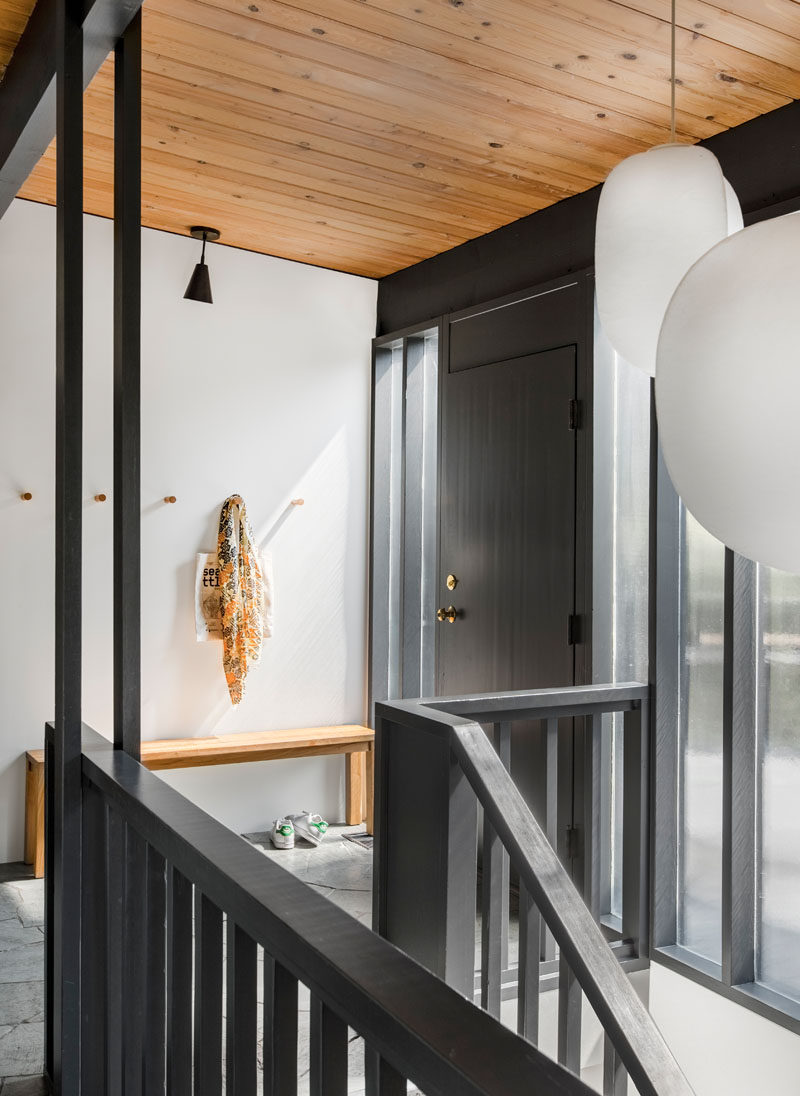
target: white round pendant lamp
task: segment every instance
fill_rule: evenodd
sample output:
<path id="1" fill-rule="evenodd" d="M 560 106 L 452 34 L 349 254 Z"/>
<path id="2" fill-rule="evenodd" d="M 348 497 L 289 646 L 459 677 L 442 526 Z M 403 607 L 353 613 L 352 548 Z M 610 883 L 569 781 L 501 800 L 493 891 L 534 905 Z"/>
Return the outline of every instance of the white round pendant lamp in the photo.
<path id="1" fill-rule="evenodd" d="M 667 306 L 683 275 L 710 247 L 742 227 L 741 208 L 714 155 L 706 149 L 677 143 L 675 100 L 676 76 L 676 2 L 671 2 L 670 143 L 630 157 L 612 170 L 601 191 L 596 226 L 595 272 L 598 313 L 607 338 L 619 355 L 651 376 L 655 375 L 658 336 Z"/>
<path id="2" fill-rule="evenodd" d="M 716 245 L 687 272 L 668 307 L 660 337 L 655 387 L 660 440 L 673 484 L 695 518 L 720 541 L 747 557 L 793 573 L 800 573 L 800 333 L 800 213 L 794 213 L 748 227 Z"/>
<path id="3" fill-rule="evenodd" d="M 739 204 L 724 179 L 720 165 L 712 152 L 698 146 L 669 144 L 632 156 L 613 168 L 600 195 L 596 227 L 595 273 L 598 310 L 602 326 L 612 346 L 626 361 L 655 376 L 658 335 L 667 306 L 685 272 L 709 249 L 729 234 L 729 203 Z"/>

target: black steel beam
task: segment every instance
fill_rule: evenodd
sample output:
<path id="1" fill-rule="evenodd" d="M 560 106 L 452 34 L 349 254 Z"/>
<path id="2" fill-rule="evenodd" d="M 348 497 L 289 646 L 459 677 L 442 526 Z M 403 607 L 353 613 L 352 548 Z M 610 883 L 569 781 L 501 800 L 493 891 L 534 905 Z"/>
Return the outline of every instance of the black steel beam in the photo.
<path id="1" fill-rule="evenodd" d="M 13 55 L 0 86 L 0 216 L 1 218 L 56 134 L 57 92 L 58 15 L 64 0 L 39 0 Z M 77 0 L 71 7 L 71 24 L 67 31 L 69 39 L 76 35 L 85 42 L 79 80 L 84 88 L 89 84 L 142 4 L 142 0 Z"/>
<path id="2" fill-rule="evenodd" d="M 52 777 L 53 825 L 52 857 L 47 869 L 52 877 L 53 909 L 52 923 L 53 989 L 48 1022 L 52 1035 L 51 1081 L 58 1096 L 77 1096 L 80 1090 L 81 880 L 81 662 L 82 558 L 83 287 L 83 39 L 78 2 L 63 0 L 57 6 L 53 39 L 57 56 L 58 118 L 56 284 L 56 388 L 55 685 L 55 728 Z"/>
<path id="3" fill-rule="evenodd" d="M 140 755 L 141 724 L 140 503 L 140 369 L 141 347 L 141 12 L 137 13 L 115 48 L 114 136 L 114 552 L 114 744 L 138 759 Z"/>

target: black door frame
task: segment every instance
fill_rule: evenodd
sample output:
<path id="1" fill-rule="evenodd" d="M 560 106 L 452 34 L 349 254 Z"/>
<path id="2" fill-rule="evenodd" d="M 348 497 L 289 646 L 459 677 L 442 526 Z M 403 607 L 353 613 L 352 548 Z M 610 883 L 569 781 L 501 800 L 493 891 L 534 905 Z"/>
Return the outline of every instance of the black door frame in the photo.
<path id="1" fill-rule="evenodd" d="M 559 331 L 556 327 L 543 333 L 540 343 L 532 347 L 531 354 L 572 344 L 576 351 L 576 396 L 578 403 L 578 420 L 576 425 L 575 544 L 575 579 L 574 602 L 577 625 L 574 647 L 574 685 L 590 684 L 592 680 L 592 587 L 593 565 L 592 523 L 593 481 L 593 417 L 594 275 L 591 269 L 526 288 L 463 310 L 447 314 L 440 319 L 438 451 L 439 481 L 437 491 L 437 565 L 441 574 L 441 532 L 438 516 L 441 512 L 442 419 L 444 404 L 444 382 L 450 367 L 450 332 L 453 324 L 573 286 L 577 286 L 580 294 L 580 328 L 574 331 Z M 439 646 L 437 642 L 436 669 L 438 678 Z"/>
<path id="2" fill-rule="evenodd" d="M 532 286 L 464 310 L 432 318 L 374 339 L 372 343 L 372 408 L 370 430 L 371 463 L 370 468 L 369 605 L 368 708 L 372 713 L 375 701 L 402 698 L 388 695 L 385 687 L 388 674 L 384 663 L 388 657 L 384 645 L 376 639 L 377 626 L 382 618 L 376 614 L 381 597 L 375 565 L 376 540 L 380 539 L 381 530 L 376 530 L 376 494 L 385 471 L 376 457 L 376 372 L 379 355 L 390 348 L 433 332 L 438 333 L 437 489 L 436 561 L 440 565 L 440 533 L 438 521 L 441 459 L 443 378 L 450 355 L 450 327 L 453 322 L 510 305 L 572 285 L 578 286 L 581 294 L 580 322 L 576 330 L 560 341 L 536 349 L 551 349 L 558 345 L 574 345 L 576 349 L 577 389 L 579 416 L 576 443 L 576 482 L 575 611 L 578 618 L 578 632 L 575 645 L 575 685 L 592 683 L 592 600 L 593 550 L 592 508 L 593 504 L 593 419 L 594 277 L 592 268 L 574 274 Z"/>
<path id="3" fill-rule="evenodd" d="M 371 504 L 370 508 L 368 712 L 370 720 L 376 700 L 401 699 L 386 696 L 388 646 L 375 636 L 383 617 L 375 613 L 383 594 L 377 589 L 375 572 L 376 524 L 375 496 L 382 470 L 376 466 L 375 375 L 379 355 L 392 346 L 431 331 L 438 332 L 437 478 L 436 561 L 441 574 L 440 492 L 441 488 L 443 381 L 450 359 L 450 331 L 452 323 L 574 285 L 580 294 L 577 325 L 568 332 L 554 333 L 555 342 L 536 347 L 542 350 L 569 345 L 575 346 L 578 413 L 576 442 L 575 587 L 574 603 L 578 627 L 574 649 L 574 681 L 576 685 L 592 683 L 593 523 L 594 287 L 594 271 L 589 268 L 458 311 L 430 319 L 373 339 L 373 380 L 371 438 Z M 564 862 L 570 861 L 573 878 L 581 885 L 590 884 L 591 858 L 585 856 L 586 841 L 574 840 L 574 832 L 587 830 L 584 808 L 586 772 L 591 771 L 592 730 L 578 722 L 572 735 L 561 735 L 558 748 L 559 798 L 563 804 L 568 794 L 572 802 L 566 823 L 560 810 L 555 848 Z"/>

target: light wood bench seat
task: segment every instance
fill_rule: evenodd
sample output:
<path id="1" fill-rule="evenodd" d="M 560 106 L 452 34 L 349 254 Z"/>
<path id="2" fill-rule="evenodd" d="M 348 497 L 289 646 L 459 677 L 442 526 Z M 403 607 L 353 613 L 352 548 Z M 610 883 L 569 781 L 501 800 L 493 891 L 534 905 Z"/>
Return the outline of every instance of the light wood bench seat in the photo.
<path id="1" fill-rule="evenodd" d="M 346 821 L 348 825 L 357 825 L 366 818 L 367 832 L 372 834 L 374 803 L 373 730 L 358 724 L 216 735 L 210 737 L 144 741 L 141 745 L 141 761 L 150 771 L 338 754 L 345 754 L 346 800 Z M 34 865 L 34 874 L 39 879 L 44 873 L 44 749 L 34 749 L 26 753 L 25 858 L 25 862 Z"/>

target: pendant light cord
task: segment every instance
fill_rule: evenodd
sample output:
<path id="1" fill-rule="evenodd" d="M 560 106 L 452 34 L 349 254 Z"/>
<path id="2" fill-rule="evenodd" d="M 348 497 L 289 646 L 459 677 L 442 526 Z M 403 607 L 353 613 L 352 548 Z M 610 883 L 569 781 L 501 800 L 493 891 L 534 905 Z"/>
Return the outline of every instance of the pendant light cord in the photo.
<path id="1" fill-rule="evenodd" d="M 676 0 L 671 0 L 671 100 L 670 113 L 671 143 L 676 143 L 676 118 L 675 97 L 676 75 Z"/>
<path id="2" fill-rule="evenodd" d="M 201 262 L 201 266 L 205 261 L 204 257 L 205 255 L 205 249 L 207 237 L 206 233 L 204 231 L 202 238 Z"/>

